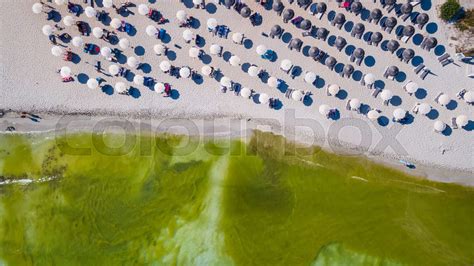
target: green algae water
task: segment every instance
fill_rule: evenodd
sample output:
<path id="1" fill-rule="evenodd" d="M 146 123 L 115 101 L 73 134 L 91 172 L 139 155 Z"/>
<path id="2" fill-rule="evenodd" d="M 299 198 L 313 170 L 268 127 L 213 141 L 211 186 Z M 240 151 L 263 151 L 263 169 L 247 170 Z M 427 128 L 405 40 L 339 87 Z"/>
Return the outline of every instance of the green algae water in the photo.
<path id="1" fill-rule="evenodd" d="M 304 265 L 472 265 L 474 261 L 474 189 L 418 179 L 361 158 L 339 156 L 313 148 L 300 148 L 274 135 L 257 132 L 247 144 L 240 141 L 200 141 L 181 136 L 137 136 L 109 134 L 104 137 L 83 133 L 57 137 L 45 135 L 0 135 L 0 265 Z"/>

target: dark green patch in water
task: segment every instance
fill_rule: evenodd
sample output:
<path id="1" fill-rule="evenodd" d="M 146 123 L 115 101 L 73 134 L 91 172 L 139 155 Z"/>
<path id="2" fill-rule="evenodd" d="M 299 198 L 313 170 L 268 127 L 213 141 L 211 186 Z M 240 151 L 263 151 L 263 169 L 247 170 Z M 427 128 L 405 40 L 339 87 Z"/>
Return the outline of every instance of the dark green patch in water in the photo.
<path id="1" fill-rule="evenodd" d="M 0 174 L 7 179 L 34 179 L 30 184 L 5 184 L 0 186 L 0 261 L 10 265 L 40 264 L 77 265 L 141 264 L 220 265 L 385 265 L 398 264 L 421 265 L 468 265 L 474 263 L 474 192 L 472 188 L 417 179 L 361 158 L 338 156 L 317 149 L 303 149 L 287 143 L 283 138 L 258 132 L 247 145 L 239 141 L 195 143 L 193 152 L 183 154 L 179 144 L 188 141 L 178 136 L 136 137 L 138 145 L 120 146 L 124 136 L 109 135 L 85 156 L 71 155 L 63 150 L 66 144 L 72 147 L 91 147 L 91 134 L 77 134 L 49 140 L 46 136 L 0 135 Z M 119 148 L 108 149 L 106 144 Z M 47 182 L 44 177 L 55 177 Z"/>

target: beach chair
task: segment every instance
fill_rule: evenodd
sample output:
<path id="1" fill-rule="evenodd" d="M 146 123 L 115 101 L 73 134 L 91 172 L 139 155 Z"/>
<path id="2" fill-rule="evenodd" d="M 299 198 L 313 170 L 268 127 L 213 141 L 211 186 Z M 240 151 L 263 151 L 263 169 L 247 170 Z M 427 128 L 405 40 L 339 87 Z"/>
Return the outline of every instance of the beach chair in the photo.
<path id="1" fill-rule="evenodd" d="M 444 94 L 441 92 L 434 98 L 434 100 L 437 104 L 438 103 L 440 102 L 438 101 L 440 96 Z"/>
<path id="2" fill-rule="evenodd" d="M 427 68 L 425 68 L 420 76 L 422 80 L 424 80 L 426 76 L 430 73 L 430 70 Z"/>
<path id="3" fill-rule="evenodd" d="M 362 62 L 363 58 L 357 58 L 355 62 L 358 66 L 360 66 Z"/>
<path id="4" fill-rule="evenodd" d="M 418 114 L 419 110 L 420 103 L 418 101 L 413 107 L 411 110 L 414 114 Z"/>
<path id="5" fill-rule="evenodd" d="M 454 62 L 454 60 L 452 59 L 447 59 L 443 61 L 442 60 L 441 64 L 443 67 L 449 64 Z"/>
<path id="6" fill-rule="evenodd" d="M 445 54 L 438 57 L 438 61 L 441 62 L 449 58 L 451 56 L 447 53 L 445 53 Z"/>
<path id="7" fill-rule="evenodd" d="M 364 86 L 366 85 L 364 78 L 366 75 L 367 74 L 363 74 L 361 78 L 360 83 L 363 87 Z"/>
<path id="8" fill-rule="evenodd" d="M 381 88 L 375 88 L 371 95 L 375 98 L 377 98 L 379 93 L 381 92 Z M 385 105 L 388 105 L 388 100 L 387 103 L 384 102 Z"/>
<path id="9" fill-rule="evenodd" d="M 331 94 L 329 92 L 329 85 L 326 85 L 325 88 L 326 94 L 327 96 L 331 96 Z"/>
<path id="10" fill-rule="evenodd" d="M 351 110 L 350 103 L 350 99 L 346 101 L 346 107 L 345 105 L 346 110 Z"/>
<path id="11" fill-rule="evenodd" d="M 408 0 L 408 3 L 414 7 L 420 4 L 421 2 L 421 0 Z"/>
<path id="12" fill-rule="evenodd" d="M 464 99 L 464 96 L 467 91 L 466 89 L 463 89 L 457 93 L 456 96 L 457 98 L 461 100 L 462 99 Z"/>
<path id="13" fill-rule="evenodd" d="M 384 71 L 383 77 L 386 78 L 388 78 L 388 67 L 386 67 Z"/>
<path id="14" fill-rule="evenodd" d="M 414 69 L 415 74 L 417 74 L 426 66 L 423 64 L 421 64 L 416 67 Z"/>
<path id="15" fill-rule="evenodd" d="M 458 126 L 456 121 L 456 117 L 452 117 L 451 121 L 451 125 L 452 129 L 458 129 Z"/>
<path id="16" fill-rule="evenodd" d="M 317 19 L 321 20 L 326 11 L 318 13 L 316 17 Z"/>

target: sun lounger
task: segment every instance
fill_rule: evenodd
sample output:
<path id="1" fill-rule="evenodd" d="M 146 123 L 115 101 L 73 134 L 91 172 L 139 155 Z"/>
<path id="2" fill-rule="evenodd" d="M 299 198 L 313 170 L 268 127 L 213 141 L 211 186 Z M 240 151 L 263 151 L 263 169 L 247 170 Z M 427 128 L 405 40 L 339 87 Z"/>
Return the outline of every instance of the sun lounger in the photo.
<path id="1" fill-rule="evenodd" d="M 351 110 L 350 103 L 350 99 L 346 101 L 346 110 Z"/>
<path id="2" fill-rule="evenodd" d="M 360 66 L 362 62 L 363 58 L 357 58 L 355 62 L 358 66 Z"/>
<path id="3" fill-rule="evenodd" d="M 426 76 L 430 73 L 430 70 L 427 68 L 425 68 L 420 76 L 422 80 L 424 80 Z"/>
<path id="4" fill-rule="evenodd" d="M 331 94 L 330 94 L 328 89 L 329 87 L 329 85 L 326 85 L 326 90 L 325 88 L 326 94 L 327 96 L 331 96 Z"/>
<path id="5" fill-rule="evenodd" d="M 408 0 L 408 3 L 414 7 L 420 4 L 421 2 L 421 0 Z"/>
<path id="6" fill-rule="evenodd" d="M 404 14 L 401 16 L 401 20 L 405 21 L 412 15 L 410 14 Z"/>
<path id="7" fill-rule="evenodd" d="M 370 91 L 374 86 L 374 84 L 367 84 L 366 88 L 367 87 Z"/>
<path id="8" fill-rule="evenodd" d="M 401 36 L 401 41 L 405 43 L 409 42 L 407 41 L 412 37 L 410 36 L 403 36 L 402 38 Z"/>
<path id="9" fill-rule="evenodd" d="M 449 58 L 451 56 L 447 53 L 445 53 L 445 54 L 438 57 L 438 61 L 441 62 Z"/>
<path id="10" fill-rule="evenodd" d="M 414 69 L 415 74 L 417 74 L 426 66 L 423 64 L 421 64 L 416 67 Z"/>
<path id="11" fill-rule="evenodd" d="M 438 101 L 440 96 L 444 94 L 441 92 L 434 98 L 435 103 L 436 101 L 436 103 L 440 103 Z"/>
<path id="12" fill-rule="evenodd" d="M 453 117 L 451 120 L 451 125 L 452 129 L 458 129 L 458 126 L 456 121 L 456 117 Z"/>
<path id="13" fill-rule="evenodd" d="M 395 7 L 395 5 L 391 5 L 387 6 L 386 10 L 387 8 L 387 13 L 390 13 Z"/>
<path id="14" fill-rule="evenodd" d="M 363 74 L 362 79 L 361 77 L 360 84 L 363 86 L 367 85 L 366 84 L 364 78 L 366 75 L 367 74 Z"/>
<path id="15" fill-rule="evenodd" d="M 463 89 L 457 93 L 456 96 L 458 99 L 464 99 L 464 94 L 468 91 L 465 89 Z"/>
<path id="16" fill-rule="evenodd" d="M 414 114 L 418 114 L 420 104 L 418 101 L 413 107 L 411 110 Z"/>
<path id="17" fill-rule="evenodd" d="M 453 62 L 455 62 L 451 59 L 447 59 L 441 62 L 441 63 L 443 67 Z"/>
<path id="18" fill-rule="evenodd" d="M 325 10 L 324 12 L 318 13 L 319 14 L 315 17 L 320 20 L 321 20 L 324 14 L 325 14 Z"/>
<path id="19" fill-rule="evenodd" d="M 383 77 L 386 78 L 388 78 L 388 67 L 386 67 L 384 71 Z"/>

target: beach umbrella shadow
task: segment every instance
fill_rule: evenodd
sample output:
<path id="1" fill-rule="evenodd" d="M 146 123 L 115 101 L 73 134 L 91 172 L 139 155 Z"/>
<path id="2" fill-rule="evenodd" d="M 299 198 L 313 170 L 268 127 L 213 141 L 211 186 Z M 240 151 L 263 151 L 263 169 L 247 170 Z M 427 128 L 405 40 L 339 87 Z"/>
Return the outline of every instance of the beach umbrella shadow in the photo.
<path id="1" fill-rule="evenodd" d="M 175 52 L 171 50 L 168 50 L 166 54 L 166 56 L 168 59 L 168 60 L 172 61 L 176 60 L 177 57 Z"/>
<path id="2" fill-rule="evenodd" d="M 147 63 L 143 63 L 142 65 L 141 63 L 141 69 L 143 72 L 149 74 L 147 73 L 151 73 L 152 69 L 151 65 Z"/>
<path id="3" fill-rule="evenodd" d="M 397 95 L 393 96 L 390 100 L 390 103 L 394 106 L 400 106 L 402 102 L 402 99 L 398 96 Z"/>
<path id="4" fill-rule="evenodd" d="M 81 73 L 77 75 L 77 79 L 79 83 L 84 84 L 86 84 L 89 78 L 89 76 L 88 75 L 84 73 Z"/>
<path id="5" fill-rule="evenodd" d="M 458 105 L 457 101 L 453 100 L 451 100 L 446 106 L 447 109 L 450 110 L 454 110 L 456 109 Z"/>
<path id="6" fill-rule="evenodd" d="M 324 87 L 326 82 L 325 82 L 324 78 L 319 77 L 316 81 L 315 84 L 316 88 L 320 89 Z"/>
<path id="7" fill-rule="evenodd" d="M 416 98 L 421 100 L 422 99 L 426 98 L 427 94 L 427 92 L 424 88 L 420 88 L 415 92 L 415 96 Z"/>
<path id="8" fill-rule="evenodd" d="M 433 120 L 438 118 L 439 117 L 439 113 L 436 109 L 432 108 L 428 114 L 426 115 L 429 119 Z"/>
<path id="9" fill-rule="evenodd" d="M 208 5 L 207 3 L 205 10 L 206 8 L 206 11 L 210 14 L 215 14 L 217 10 L 217 8 L 215 4 L 211 3 L 209 3 Z"/>
<path id="10" fill-rule="evenodd" d="M 340 90 L 336 95 L 337 98 L 341 100 L 345 100 L 348 96 L 348 92 L 346 90 L 342 89 L 340 89 Z"/>
<path id="11" fill-rule="evenodd" d="M 107 84 L 103 86 L 102 85 L 101 91 L 102 89 L 102 92 L 108 95 L 112 95 L 114 94 L 114 90 L 112 86 Z"/>
<path id="12" fill-rule="evenodd" d="M 375 65 L 376 61 L 374 57 L 372 56 L 368 56 L 364 58 L 364 64 L 368 67 L 373 67 Z"/>
<path id="13" fill-rule="evenodd" d="M 134 87 L 130 87 L 129 91 L 129 95 L 134 98 L 137 99 L 140 97 L 141 97 L 141 93 L 138 89 Z"/>
<path id="14" fill-rule="evenodd" d="M 186 8 L 193 8 L 194 6 L 193 2 L 191 1 L 193 0 L 183 0 L 182 2 Z"/>
<path id="15" fill-rule="evenodd" d="M 377 120 L 377 121 L 379 125 L 384 127 L 388 125 L 390 120 L 385 116 L 380 116 Z"/>
<path id="16" fill-rule="evenodd" d="M 145 48 L 142 46 L 136 46 L 134 49 L 135 54 L 138 56 L 143 56 L 145 53 Z"/>

